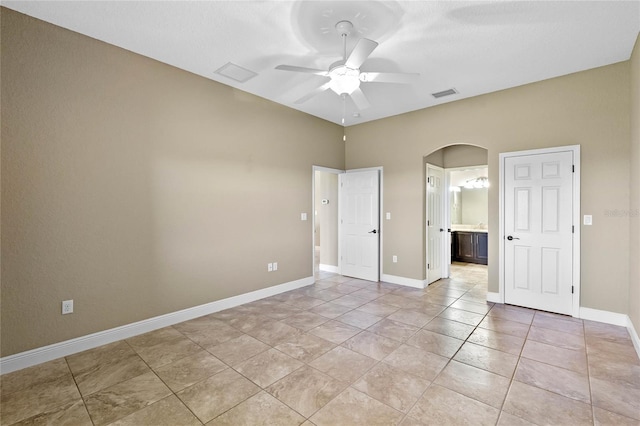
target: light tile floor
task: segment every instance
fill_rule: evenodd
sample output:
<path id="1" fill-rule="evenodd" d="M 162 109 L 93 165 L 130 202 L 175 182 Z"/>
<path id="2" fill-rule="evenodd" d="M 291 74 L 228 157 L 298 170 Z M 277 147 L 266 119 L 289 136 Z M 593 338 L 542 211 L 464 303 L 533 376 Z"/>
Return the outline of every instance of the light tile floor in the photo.
<path id="1" fill-rule="evenodd" d="M 420 424 L 525 425 L 640 424 L 640 361 L 625 328 L 515 307 L 486 303 L 487 275 L 485 266 L 455 263 L 451 279 L 442 280 L 422 290 L 383 283 L 370 283 L 320 271 L 316 284 L 13 373 L 1 376 L 1 424 L 108 425 L 258 425 L 329 425 Z"/>

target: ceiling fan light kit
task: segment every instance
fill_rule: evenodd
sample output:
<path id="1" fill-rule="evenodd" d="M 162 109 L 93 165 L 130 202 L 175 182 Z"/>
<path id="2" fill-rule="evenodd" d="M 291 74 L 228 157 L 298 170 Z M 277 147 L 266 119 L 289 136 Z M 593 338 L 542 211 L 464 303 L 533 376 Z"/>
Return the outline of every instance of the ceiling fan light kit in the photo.
<path id="1" fill-rule="evenodd" d="M 345 94 L 350 95 L 360 86 L 360 74 L 359 70 L 349 68 L 344 65 L 340 65 L 333 68 L 329 72 L 329 77 L 331 78 L 330 85 L 330 89 L 339 95 Z"/>
<path id="2" fill-rule="evenodd" d="M 364 38 L 360 38 L 351 52 L 347 57 L 347 38 L 353 31 L 353 25 L 350 21 L 342 20 L 335 25 L 335 29 L 341 36 L 343 43 L 343 59 L 332 63 L 327 71 L 290 65 L 278 65 L 275 69 L 287 71 L 319 75 L 331 79 L 294 102 L 298 104 L 302 103 L 329 89 L 341 97 L 344 103 L 347 96 L 351 98 L 358 110 L 363 110 L 371 106 L 365 94 L 360 87 L 361 83 L 390 83 L 409 84 L 413 82 L 420 76 L 416 73 L 361 72 L 360 68 L 377 46 L 377 42 Z"/>

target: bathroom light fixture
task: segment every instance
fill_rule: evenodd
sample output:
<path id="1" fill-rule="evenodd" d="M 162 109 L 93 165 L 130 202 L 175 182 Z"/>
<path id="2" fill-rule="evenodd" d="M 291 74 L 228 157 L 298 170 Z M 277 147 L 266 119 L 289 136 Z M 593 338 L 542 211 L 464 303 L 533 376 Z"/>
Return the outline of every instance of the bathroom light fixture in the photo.
<path id="1" fill-rule="evenodd" d="M 464 185 L 464 188 L 469 189 L 484 188 L 488 188 L 489 186 L 489 182 L 487 177 L 477 177 L 479 178 L 471 179 L 467 180 Z"/>

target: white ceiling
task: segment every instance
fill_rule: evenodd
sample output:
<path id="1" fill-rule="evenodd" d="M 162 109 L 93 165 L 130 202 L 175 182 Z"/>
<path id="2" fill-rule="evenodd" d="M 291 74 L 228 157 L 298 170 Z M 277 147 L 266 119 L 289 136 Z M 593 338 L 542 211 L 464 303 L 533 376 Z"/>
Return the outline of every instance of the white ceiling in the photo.
<path id="1" fill-rule="evenodd" d="M 293 108 L 339 124 L 344 116 L 348 126 L 622 61 L 628 60 L 640 28 L 640 1 L 471 1 L 239 1 L 1 1 L 4 6 Z M 362 66 L 362 71 L 420 72 L 419 81 L 411 85 L 363 82 L 362 87 L 372 106 L 359 112 L 361 117 L 353 117 L 357 110 L 349 98 L 345 102 L 330 89 L 302 104 L 293 104 L 296 100 L 326 81 L 326 77 L 275 70 L 275 65 L 284 64 L 324 69 L 343 56 L 340 35 L 333 30 L 334 24 L 343 19 L 353 21 L 358 36 L 375 40 L 380 44 Z M 255 72 L 257 76 L 242 84 L 214 72 L 228 61 Z M 437 100 L 430 94 L 455 87 L 459 94 Z M 355 43 L 354 37 L 347 46 L 349 51 Z"/>

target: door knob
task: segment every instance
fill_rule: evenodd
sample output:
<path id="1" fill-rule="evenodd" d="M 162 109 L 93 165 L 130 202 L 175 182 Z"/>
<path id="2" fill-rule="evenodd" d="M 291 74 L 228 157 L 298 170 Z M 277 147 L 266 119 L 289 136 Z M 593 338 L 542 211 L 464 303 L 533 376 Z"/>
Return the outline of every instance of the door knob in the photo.
<path id="1" fill-rule="evenodd" d="M 511 241 L 512 240 L 516 239 L 519 240 L 519 238 L 511 236 L 510 234 L 508 237 L 507 235 L 507 240 Z"/>
<path id="2" fill-rule="evenodd" d="M 444 232 L 444 229 L 442 228 L 440 228 L 440 232 Z"/>
<path id="3" fill-rule="evenodd" d="M 370 233 L 376 234 L 377 232 L 377 231 L 375 228 L 374 230 L 367 232 Z"/>

